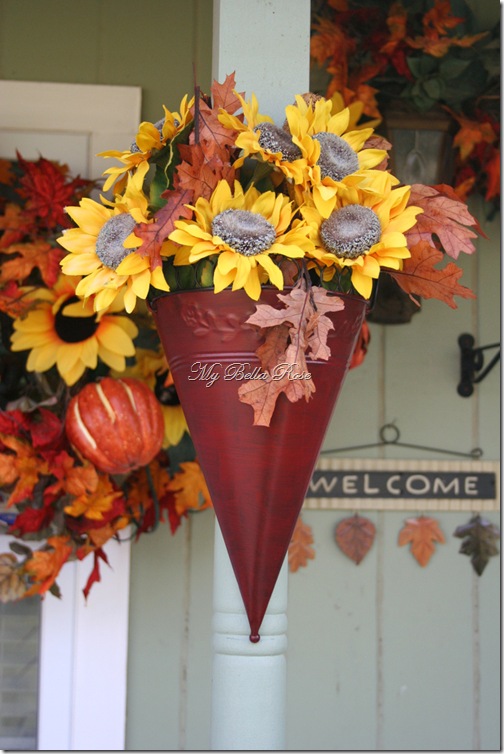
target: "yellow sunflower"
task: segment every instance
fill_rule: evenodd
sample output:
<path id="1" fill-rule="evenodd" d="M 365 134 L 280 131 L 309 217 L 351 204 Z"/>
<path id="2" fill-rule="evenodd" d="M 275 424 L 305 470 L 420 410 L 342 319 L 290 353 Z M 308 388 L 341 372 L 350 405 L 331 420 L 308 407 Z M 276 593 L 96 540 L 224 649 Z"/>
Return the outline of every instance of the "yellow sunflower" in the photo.
<path id="1" fill-rule="evenodd" d="M 364 128 L 348 131 L 351 113 L 348 107 L 334 114 L 331 100 L 322 99 L 305 101 L 302 96 L 296 95 L 296 104 L 286 107 L 287 124 L 293 141 L 299 148 L 306 165 L 302 181 L 296 183 L 294 188 L 297 203 L 301 205 L 313 197 L 313 203 L 321 213 L 328 214 L 334 209 L 339 188 L 348 185 L 358 185 L 366 176 L 366 172 L 380 164 L 387 156 L 386 150 L 365 148 L 365 143 L 373 133 L 373 128 Z"/>
<path id="2" fill-rule="evenodd" d="M 259 113 L 257 99 L 253 93 L 250 102 L 246 102 L 238 92 L 234 92 L 241 103 L 244 117 L 244 121 L 224 110 L 220 111 L 218 118 L 223 125 L 238 132 L 235 142 L 236 146 L 242 150 L 241 156 L 234 163 L 235 168 L 240 167 L 247 157 L 251 156 L 262 160 L 280 170 L 283 175 L 297 183 L 301 183 L 306 166 L 301 150 L 293 141 L 289 133 L 274 123 L 271 117 Z"/>
<path id="3" fill-rule="evenodd" d="M 78 227 L 67 230 L 57 239 L 60 245 L 70 252 L 60 263 L 65 274 L 83 276 L 76 291 L 77 295 L 84 298 L 94 296 L 95 311 L 106 309 L 120 296 L 124 295 L 124 307 L 129 314 L 135 307 L 137 298 L 146 299 L 150 285 L 165 291 L 169 290 L 160 266 L 151 270 L 149 256 L 143 257 L 134 250 L 141 246 L 142 240 L 134 234 L 134 229 L 138 223 L 149 223 L 148 201 L 142 190 L 143 181 L 150 164 L 144 162 L 133 175 L 129 177 L 125 193 L 112 203 L 103 198 L 101 204 L 89 198 L 83 198 L 78 207 L 68 207 L 67 212 Z"/>
<path id="4" fill-rule="evenodd" d="M 164 353 L 161 347 L 156 351 L 145 349 L 136 349 L 135 364 L 124 371 L 123 376 L 130 376 L 144 381 L 153 391 L 161 404 L 164 420 L 164 438 L 162 448 L 178 445 L 186 431 L 189 435 L 187 422 L 181 405 L 177 395 Z"/>
<path id="5" fill-rule="evenodd" d="M 31 350 L 27 362 L 27 371 L 44 372 L 55 366 L 63 380 L 70 386 L 76 383 L 87 368 L 95 369 L 99 359 L 112 368 L 121 371 L 125 369 L 126 358 L 135 354 L 133 340 L 139 332 L 129 317 L 117 315 L 123 308 L 121 300 L 117 299 L 107 312 L 95 313 L 91 299 L 83 303 L 76 294 L 79 278 L 61 275 L 52 289 L 42 288 L 33 289 L 27 293 L 26 298 L 34 302 L 33 307 L 26 316 L 14 320 L 14 331 L 11 337 L 11 351 Z"/>
<path id="6" fill-rule="evenodd" d="M 103 188 L 105 192 L 117 181 L 114 187 L 115 194 L 123 190 L 127 172 L 135 169 L 143 163 L 149 160 L 156 152 L 160 150 L 189 124 L 193 117 L 191 110 L 194 103 L 194 96 L 189 102 L 186 94 L 180 103 L 180 112 L 171 112 L 163 105 L 165 116 L 155 123 L 147 122 L 141 122 L 135 140 L 128 151 L 109 150 L 99 153 L 98 156 L 118 159 L 122 164 L 118 166 L 109 168 L 102 174 L 108 176 Z"/>
<path id="7" fill-rule="evenodd" d="M 281 290 L 284 283 L 282 272 L 271 257 L 277 255 L 301 259 L 313 246 L 308 237 L 310 230 L 303 221 L 293 221 L 291 203 L 285 195 L 272 192 L 261 193 L 252 186 L 244 193 L 240 183 L 234 182 L 234 193 L 226 181 L 221 180 L 208 201 L 200 197 L 193 208 L 195 220 L 177 220 L 169 239 L 182 247 L 175 254 L 175 264 L 190 264 L 212 255 L 218 255 L 217 262 L 214 272 L 214 289 L 216 293 L 231 285 L 233 290 L 243 288 L 252 299 L 259 300 L 261 284 L 269 281 Z"/>
<path id="8" fill-rule="evenodd" d="M 351 282 L 357 292 L 367 299 L 371 296 L 373 280 L 378 278 L 382 267 L 397 270 L 402 269 L 403 260 L 411 257 L 405 234 L 416 222 L 416 217 L 422 210 L 414 205 L 407 206 L 410 194 L 410 186 L 394 188 L 394 179 L 389 175 L 389 181 L 382 195 L 355 187 L 346 187 L 338 192 L 336 207 L 326 214 L 321 214 L 316 206 L 302 208 L 302 213 L 312 229 L 312 239 L 317 247 L 312 255 L 325 269 L 323 275 L 326 280 L 332 279 L 337 268 L 351 267 Z"/>

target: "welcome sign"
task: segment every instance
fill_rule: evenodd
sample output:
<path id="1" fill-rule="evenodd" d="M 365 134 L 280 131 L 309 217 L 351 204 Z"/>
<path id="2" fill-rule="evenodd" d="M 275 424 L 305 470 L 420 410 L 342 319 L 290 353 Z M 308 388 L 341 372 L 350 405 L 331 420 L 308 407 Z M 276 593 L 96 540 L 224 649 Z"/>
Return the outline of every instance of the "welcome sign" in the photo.
<path id="1" fill-rule="evenodd" d="M 498 462 L 469 461 L 464 462 L 340 459 L 321 458 L 318 463 L 311 480 L 304 505 L 306 509 L 395 510 L 467 510 L 471 511 L 500 510 L 500 492 L 499 488 L 500 466 Z"/>

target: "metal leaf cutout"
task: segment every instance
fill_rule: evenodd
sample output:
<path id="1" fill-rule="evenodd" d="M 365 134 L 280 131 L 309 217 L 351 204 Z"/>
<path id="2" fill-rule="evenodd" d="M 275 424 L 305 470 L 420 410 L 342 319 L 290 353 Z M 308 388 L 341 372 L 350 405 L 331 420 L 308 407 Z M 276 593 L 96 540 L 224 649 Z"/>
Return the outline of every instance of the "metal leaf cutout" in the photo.
<path id="1" fill-rule="evenodd" d="M 491 556 L 499 555 L 499 550 L 496 542 L 500 537 L 500 532 L 498 527 L 478 514 L 471 518 L 470 522 L 456 528 L 454 536 L 463 539 L 459 552 L 468 556 L 471 558 L 471 563 L 476 573 L 481 576 Z"/>
<path id="2" fill-rule="evenodd" d="M 301 514 L 297 520 L 288 550 L 288 563 L 290 572 L 295 572 L 301 567 L 307 567 L 309 559 L 315 559 L 315 551 L 311 545 L 314 543 L 314 540 L 311 527 L 307 524 L 303 522 Z"/>
<path id="3" fill-rule="evenodd" d="M 399 546 L 403 546 L 409 543 L 411 552 L 417 561 L 422 567 L 426 566 L 435 550 L 435 542 L 444 543 L 445 539 L 443 534 L 436 519 L 423 516 L 407 519 L 404 526 L 399 534 L 398 542 Z"/>
<path id="4" fill-rule="evenodd" d="M 375 537 L 376 529 L 374 524 L 368 519 L 356 514 L 339 522 L 336 527 L 335 532 L 335 539 L 337 544 L 344 554 L 352 560 L 358 565 L 363 559 L 371 547 Z"/>

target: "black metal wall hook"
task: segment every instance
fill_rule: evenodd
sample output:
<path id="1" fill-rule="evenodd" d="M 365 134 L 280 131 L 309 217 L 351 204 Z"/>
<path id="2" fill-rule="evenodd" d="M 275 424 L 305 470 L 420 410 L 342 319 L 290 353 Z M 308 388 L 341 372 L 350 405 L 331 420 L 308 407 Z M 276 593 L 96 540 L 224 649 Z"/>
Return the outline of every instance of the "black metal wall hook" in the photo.
<path id="1" fill-rule="evenodd" d="M 475 348 L 475 340 L 473 336 L 467 333 L 464 333 L 459 336 L 458 341 L 461 353 L 460 355 L 461 365 L 460 381 L 457 387 L 458 394 L 463 397 L 469 397 L 474 391 L 474 385 L 482 381 L 500 359 L 500 343 L 496 343 Z M 499 348 L 499 350 L 483 370 L 484 358 L 483 351 L 494 348 Z"/>
<path id="2" fill-rule="evenodd" d="M 379 442 L 369 443 L 361 445 L 338 448 L 334 449 L 322 450 L 320 455 L 326 455 L 386 446 L 393 446 L 412 449 L 445 454 L 455 456 L 477 459 L 482 458 L 483 452 L 481 448 L 475 448 L 469 452 L 454 451 L 446 449 L 427 446 L 416 444 L 400 442 L 400 432 L 394 422 L 383 425 L 379 431 Z"/>

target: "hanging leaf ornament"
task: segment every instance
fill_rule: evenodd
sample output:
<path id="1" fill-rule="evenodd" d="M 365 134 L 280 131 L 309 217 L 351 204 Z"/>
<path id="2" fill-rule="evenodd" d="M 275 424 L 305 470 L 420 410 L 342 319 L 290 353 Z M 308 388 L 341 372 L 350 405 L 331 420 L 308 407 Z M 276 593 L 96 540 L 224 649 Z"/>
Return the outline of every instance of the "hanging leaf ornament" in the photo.
<path id="1" fill-rule="evenodd" d="M 481 576 L 490 558 L 499 554 L 499 550 L 496 542 L 500 537 L 500 532 L 497 526 L 493 524 L 489 521 L 476 515 L 467 523 L 456 528 L 454 536 L 463 539 L 459 552 L 468 556 L 471 558 L 471 563 L 478 576 Z"/>
<path id="2" fill-rule="evenodd" d="M 315 552 L 312 546 L 314 540 L 311 527 L 307 524 L 303 522 L 301 514 L 297 520 L 288 550 L 288 563 L 290 572 L 295 572 L 301 567 L 307 567 L 309 559 L 315 559 Z"/>
<path id="3" fill-rule="evenodd" d="M 372 546 L 375 537 L 376 529 L 372 521 L 356 514 L 352 516 L 344 519 L 337 524 L 335 531 L 335 539 L 337 544 L 344 554 L 352 560 L 358 565 L 363 559 Z"/>
<path id="4" fill-rule="evenodd" d="M 441 543 L 445 543 L 445 538 L 436 520 L 430 517 L 420 516 L 421 517 L 407 519 L 404 526 L 399 535 L 398 543 L 400 547 L 409 543 L 412 554 L 421 566 L 425 567 L 429 561 L 435 550 L 435 542 Z"/>

